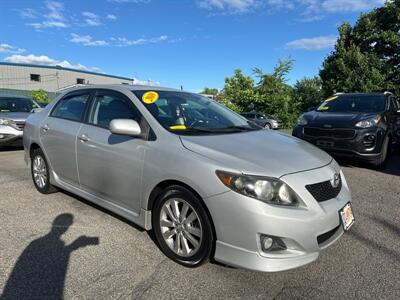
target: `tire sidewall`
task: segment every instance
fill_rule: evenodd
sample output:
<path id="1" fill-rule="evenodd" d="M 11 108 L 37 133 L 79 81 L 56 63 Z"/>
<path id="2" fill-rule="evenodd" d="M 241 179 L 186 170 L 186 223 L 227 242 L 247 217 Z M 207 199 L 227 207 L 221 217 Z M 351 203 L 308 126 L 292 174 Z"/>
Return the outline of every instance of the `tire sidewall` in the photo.
<path id="1" fill-rule="evenodd" d="M 165 255 L 174 261 L 182 265 L 189 267 L 196 267 L 207 261 L 209 259 L 212 252 L 214 241 L 214 236 L 211 222 L 205 209 L 200 200 L 188 190 L 179 186 L 172 186 L 174 187 L 167 188 L 158 198 L 154 206 L 152 213 L 152 219 L 153 231 L 160 248 Z M 165 242 L 161 232 L 160 223 L 160 215 L 163 204 L 171 198 L 180 198 L 189 203 L 196 212 L 201 223 L 202 231 L 202 240 L 200 248 L 193 256 L 185 257 L 180 256 L 174 253 Z"/>
<path id="2" fill-rule="evenodd" d="M 42 150 L 40 149 L 35 149 L 31 157 L 31 175 L 35 188 L 41 193 L 45 194 L 49 192 L 51 186 L 50 183 L 50 176 L 49 167 L 46 159 Z M 33 166 L 35 158 L 37 157 L 40 156 L 43 160 L 45 164 L 46 170 L 46 177 L 47 179 L 44 187 L 42 188 L 39 187 L 36 182 L 34 177 L 33 170 Z"/>

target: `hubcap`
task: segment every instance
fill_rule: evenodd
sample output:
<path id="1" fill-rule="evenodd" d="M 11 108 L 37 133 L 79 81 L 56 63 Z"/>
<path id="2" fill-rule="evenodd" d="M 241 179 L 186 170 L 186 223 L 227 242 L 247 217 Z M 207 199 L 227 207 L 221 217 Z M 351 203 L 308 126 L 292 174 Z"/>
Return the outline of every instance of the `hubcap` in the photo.
<path id="1" fill-rule="evenodd" d="M 169 248 L 176 254 L 184 257 L 188 257 L 194 255 L 199 250 L 202 239 L 202 228 L 200 220 L 196 212 L 191 205 L 182 199 L 174 198 L 165 202 L 161 209 L 160 224 L 162 235 Z"/>
<path id="2" fill-rule="evenodd" d="M 37 156 L 34 158 L 33 165 L 33 175 L 36 185 L 40 188 L 44 188 L 45 184 L 46 186 L 47 178 L 47 173 L 46 166 L 44 160 L 41 156 Z"/>

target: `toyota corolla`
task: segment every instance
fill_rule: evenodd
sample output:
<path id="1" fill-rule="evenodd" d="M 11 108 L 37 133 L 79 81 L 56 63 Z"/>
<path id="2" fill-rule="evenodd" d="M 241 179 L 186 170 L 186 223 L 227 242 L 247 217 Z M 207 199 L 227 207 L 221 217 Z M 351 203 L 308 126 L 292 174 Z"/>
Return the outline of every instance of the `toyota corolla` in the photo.
<path id="1" fill-rule="evenodd" d="M 344 176 L 339 166 L 331 156 L 308 143 L 281 133 L 265 130 L 212 100 L 196 94 L 165 88 L 127 85 L 113 86 L 76 87 L 67 91 L 41 111 L 30 116 L 26 122 L 24 138 L 25 158 L 30 166 L 34 185 L 39 192 L 46 194 L 62 189 L 71 192 L 114 212 L 148 230 L 153 230 L 160 248 L 166 256 L 183 265 L 193 267 L 212 259 L 228 265 L 259 271 L 281 271 L 301 266 L 316 260 L 321 250 L 333 244 L 354 222 L 351 204 L 351 195 Z"/>

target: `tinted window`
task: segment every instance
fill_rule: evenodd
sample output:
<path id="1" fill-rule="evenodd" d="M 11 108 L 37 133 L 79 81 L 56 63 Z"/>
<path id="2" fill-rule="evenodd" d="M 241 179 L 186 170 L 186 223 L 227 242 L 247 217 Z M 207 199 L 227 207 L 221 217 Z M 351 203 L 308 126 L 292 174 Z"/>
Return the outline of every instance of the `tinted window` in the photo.
<path id="1" fill-rule="evenodd" d="M 324 101 L 316 111 L 323 112 L 358 112 L 369 113 L 380 112 L 385 111 L 386 103 L 386 97 L 383 95 L 343 95 L 332 97 Z"/>
<path id="2" fill-rule="evenodd" d="M 82 121 L 85 109 L 86 104 L 89 98 L 89 94 L 81 94 L 77 95 L 67 96 L 58 102 L 51 115 L 52 117 L 56 117 L 74 121 Z"/>
<path id="3" fill-rule="evenodd" d="M 89 123 L 100 127 L 109 128 L 110 122 L 114 119 L 131 119 L 135 120 L 139 122 L 140 118 L 138 113 L 129 99 L 122 95 L 114 94 L 104 94 L 96 96 L 92 106 L 89 119 Z"/>
<path id="4" fill-rule="evenodd" d="M 31 112 L 33 108 L 39 108 L 32 100 L 23 98 L 11 98 L 4 97 L 0 98 L 0 113 L 3 112 Z"/>

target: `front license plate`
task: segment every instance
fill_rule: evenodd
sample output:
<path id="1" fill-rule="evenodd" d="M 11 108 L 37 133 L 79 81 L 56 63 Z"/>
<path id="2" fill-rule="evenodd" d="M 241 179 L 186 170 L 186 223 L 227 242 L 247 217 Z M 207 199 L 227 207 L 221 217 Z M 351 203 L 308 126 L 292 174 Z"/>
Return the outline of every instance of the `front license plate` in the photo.
<path id="1" fill-rule="evenodd" d="M 349 229 L 353 224 L 355 219 L 353 214 L 352 209 L 351 203 L 349 203 L 338 213 L 340 214 L 341 222 L 345 231 L 349 230 Z"/>
<path id="2" fill-rule="evenodd" d="M 330 148 L 335 146 L 333 141 L 329 141 L 319 140 L 316 142 L 317 146 L 322 147 L 330 147 Z"/>

